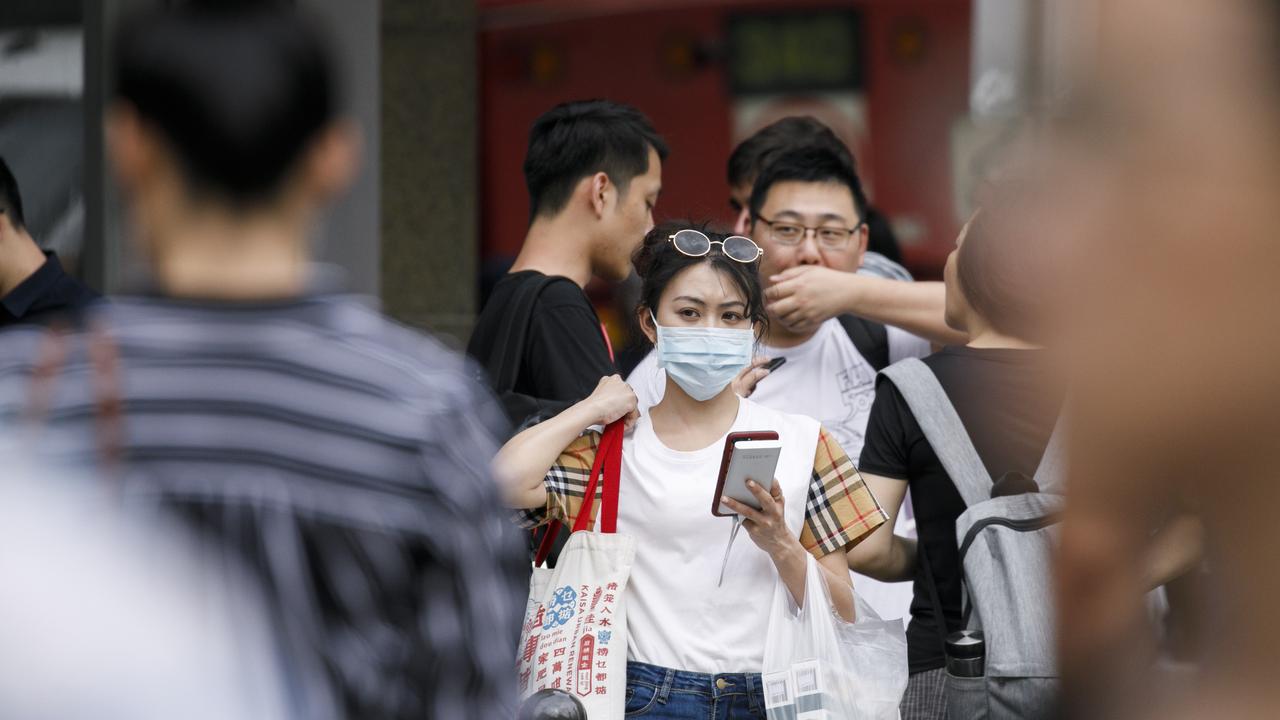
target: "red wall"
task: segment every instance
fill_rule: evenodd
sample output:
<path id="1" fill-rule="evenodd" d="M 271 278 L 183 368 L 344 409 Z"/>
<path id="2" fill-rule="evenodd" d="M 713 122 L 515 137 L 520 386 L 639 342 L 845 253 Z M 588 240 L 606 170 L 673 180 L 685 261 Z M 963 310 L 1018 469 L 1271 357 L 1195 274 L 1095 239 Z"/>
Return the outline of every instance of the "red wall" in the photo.
<path id="1" fill-rule="evenodd" d="M 727 14 L 737 11 L 763 9 L 792 10 L 794 2 L 689 2 L 690 7 L 587 16 L 589 3 L 567 11 L 568 18 L 536 24 L 511 18 L 512 0 L 481 0 L 481 248 L 486 262 L 515 256 L 526 229 L 528 208 L 521 170 L 529 126 L 538 115 L 560 101 L 601 96 L 635 105 L 649 116 L 672 150 L 663 172 L 664 189 L 657 216 L 729 220 L 724 166 L 731 148 L 731 99 L 721 64 L 716 60 L 680 78 L 663 69 L 660 59 L 662 44 L 673 35 L 690 35 L 714 44 L 722 38 Z M 949 140 L 952 123 L 968 111 L 970 0 L 863 0 L 859 2 L 810 0 L 805 7 L 855 6 L 862 9 L 871 152 L 858 160 L 873 182 L 873 202 L 891 216 L 911 215 L 925 221 L 921 244 L 903 247 L 909 265 L 922 276 L 937 276 L 958 228 L 952 201 Z M 893 31 L 907 20 L 923 28 L 924 52 L 914 62 L 897 58 L 892 49 Z M 546 56 L 557 69 L 540 83 L 529 78 L 529 60 L 539 44 L 551 49 Z M 544 1 L 530 4 L 542 9 L 574 5 Z"/>

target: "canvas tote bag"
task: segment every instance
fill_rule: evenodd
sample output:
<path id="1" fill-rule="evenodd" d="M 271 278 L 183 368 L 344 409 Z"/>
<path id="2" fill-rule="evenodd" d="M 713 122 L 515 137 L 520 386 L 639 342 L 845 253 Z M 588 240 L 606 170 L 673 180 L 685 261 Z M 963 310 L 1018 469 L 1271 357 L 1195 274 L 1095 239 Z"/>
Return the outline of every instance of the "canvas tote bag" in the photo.
<path id="1" fill-rule="evenodd" d="M 521 638 L 518 661 L 519 685 L 522 700 L 538 690 L 552 688 L 566 691 L 581 700 L 591 720 L 623 720 L 626 690 L 627 629 L 624 597 L 635 554 L 635 538 L 616 533 L 621 460 L 624 426 L 621 420 L 608 426 L 602 435 L 585 492 L 584 502 L 555 568 L 542 567 L 551 543 L 544 542 L 535 561 Z M 596 490 L 603 475 L 599 533 L 589 528 Z M 552 528 L 545 537 L 554 538 L 559 528 Z"/>

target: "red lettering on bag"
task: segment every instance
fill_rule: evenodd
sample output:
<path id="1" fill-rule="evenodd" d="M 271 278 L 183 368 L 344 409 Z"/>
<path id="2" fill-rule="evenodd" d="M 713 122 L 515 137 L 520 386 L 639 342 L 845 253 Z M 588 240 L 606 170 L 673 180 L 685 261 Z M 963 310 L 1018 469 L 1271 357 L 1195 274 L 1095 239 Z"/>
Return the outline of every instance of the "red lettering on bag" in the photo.
<path id="1" fill-rule="evenodd" d="M 522 658 L 522 662 L 529 662 L 534 658 L 540 637 L 539 635 L 531 635 L 526 642 Z"/>
<path id="2" fill-rule="evenodd" d="M 591 635 L 584 635 L 579 642 L 577 668 L 578 672 L 577 691 L 579 695 L 585 696 L 591 693 L 592 685 L 592 657 L 594 653 L 595 638 Z"/>

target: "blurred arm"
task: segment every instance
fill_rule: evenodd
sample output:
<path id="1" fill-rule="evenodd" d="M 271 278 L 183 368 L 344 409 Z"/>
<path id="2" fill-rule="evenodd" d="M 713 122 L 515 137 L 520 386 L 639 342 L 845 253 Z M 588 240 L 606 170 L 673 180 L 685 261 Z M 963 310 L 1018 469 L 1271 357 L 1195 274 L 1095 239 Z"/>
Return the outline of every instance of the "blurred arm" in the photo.
<path id="1" fill-rule="evenodd" d="M 1175 518 L 1167 524 L 1153 537 L 1147 553 L 1145 587 L 1152 589 L 1168 583 L 1192 570 L 1200 561 L 1203 555 L 1204 529 L 1202 522 L 1194 516 L 1184 515 Z"/>

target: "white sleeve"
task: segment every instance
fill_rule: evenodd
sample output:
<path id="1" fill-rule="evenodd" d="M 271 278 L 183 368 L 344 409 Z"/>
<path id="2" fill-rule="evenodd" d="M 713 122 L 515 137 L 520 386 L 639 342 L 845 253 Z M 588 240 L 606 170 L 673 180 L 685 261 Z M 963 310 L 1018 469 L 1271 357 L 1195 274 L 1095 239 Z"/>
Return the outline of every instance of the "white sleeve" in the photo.
<path id="1" fill-rule="evenodd" d="M 889 362 L 892 364 L 909 357 L 922 358 L 932 354 L 932 349 L 930 341 L 893 326 L 886 326 L 889 352 Z"/>
<path id="2" fill-rule="evenodd" d="M 656 353 L 651 350 L 632 371 L 625 380 L 637 395 L 638 403 L 638 408 L 641 413 L 646 413 L 649 408 L 659 403 L 665 393 L 666 381 L 665 372 L 657 366 Z"/>

